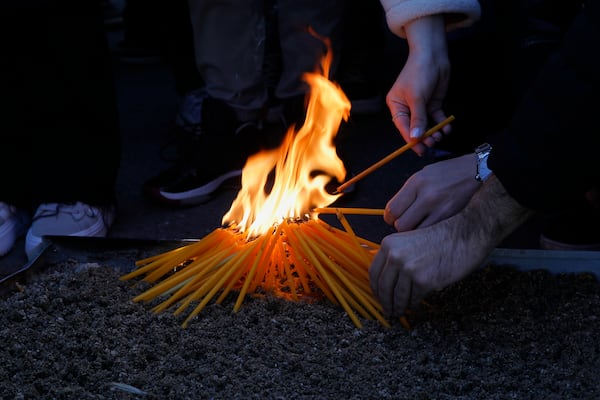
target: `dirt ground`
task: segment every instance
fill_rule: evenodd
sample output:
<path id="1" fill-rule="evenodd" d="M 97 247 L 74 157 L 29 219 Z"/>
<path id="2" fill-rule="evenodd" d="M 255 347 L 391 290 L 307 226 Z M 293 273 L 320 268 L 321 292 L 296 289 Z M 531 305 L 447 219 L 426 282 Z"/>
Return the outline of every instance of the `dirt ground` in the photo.
<path id="1" fill-rule="evenodd" d="M 247 298 L 238 312 L 233 312 L 234 294 L 219 305 L 212 302 L 184 329 L 180 325 L 184 317 L 167 312 L 155 314 L 150 311 L 151 305 L 131 301 L 145 288 L 119 279 L 127 265 L 118 267 L 95 263 L 81 263 L 74 259 L 49 266 L 46 270 L 0 301 L 0 360 L 0 393 L 8 399 L 391 399 L 600 399 L 600 282 L 591 274 L 555 275 L 545 271 L 522 272 L 508 266 L 490 265 L 476 272 L 462 282 L 430 295 L 408 318 L 412 329 L 406 330 L 397 320 L 387 329 L 377 321 L 363 320 L 364 326 L 358 330 L 341 308 L 325 300 L 312 303 L 297 303 L 276 298 Z"/>

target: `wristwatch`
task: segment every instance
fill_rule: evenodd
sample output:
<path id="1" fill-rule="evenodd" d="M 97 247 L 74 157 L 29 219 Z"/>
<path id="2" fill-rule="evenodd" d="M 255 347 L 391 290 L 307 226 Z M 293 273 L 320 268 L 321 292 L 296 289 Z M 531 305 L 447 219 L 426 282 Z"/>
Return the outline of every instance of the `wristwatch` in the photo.
<path id="1" fill-rule="evenodd" d="M 485 182 L 492 173 L 492 171 L 488 168 L 487 163 L 488 157 L 492 149 L 491 145 L 487 143 L 483 143 L 476 148 L 475 152 L 477 159 L 477 163 L 476 174 L 475 179 L 480 182 Z"/>

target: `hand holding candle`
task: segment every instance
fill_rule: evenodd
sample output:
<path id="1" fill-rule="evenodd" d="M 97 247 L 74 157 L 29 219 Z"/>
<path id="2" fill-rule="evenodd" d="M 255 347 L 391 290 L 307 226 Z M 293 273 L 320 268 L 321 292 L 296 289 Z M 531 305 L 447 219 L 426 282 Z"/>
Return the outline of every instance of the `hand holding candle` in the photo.
<path id="1" fill-rule="evenodd" d="M 428 130 L 419 140 L 413 141 L 406 144 L 363 171 L 339 186 L 336 190 L 337 193 L 343 193 L 343 190 L 352 184 L 363 178 L 377 169 L 386 164 L 401 154 L 415 146 L 418 143 L 422 142 L 426 138 L 432 135 L 451 122 L 456 118 L 452 115 L 446 119 Z"/>

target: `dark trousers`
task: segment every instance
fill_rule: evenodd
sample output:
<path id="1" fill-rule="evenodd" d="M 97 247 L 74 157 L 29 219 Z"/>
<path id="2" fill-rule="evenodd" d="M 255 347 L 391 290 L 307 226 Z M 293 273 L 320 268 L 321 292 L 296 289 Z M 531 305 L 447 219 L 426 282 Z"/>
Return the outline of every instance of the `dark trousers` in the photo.
<path id="1" fill-rule="evenodd" d="M 0 201 L 24 207 L 35 207 L 40 203 L 81 201 L 91 204 L 100 205 L 114 201 L 115 195 L 115 184 L 120 158 L 120 134 L 114 81 L 99 1 L 87 0 L 10 0 L 0 2 L 0 48 L 2 52 L 0 59 L 0 139 L 2 143 L 0 161 Z"/>

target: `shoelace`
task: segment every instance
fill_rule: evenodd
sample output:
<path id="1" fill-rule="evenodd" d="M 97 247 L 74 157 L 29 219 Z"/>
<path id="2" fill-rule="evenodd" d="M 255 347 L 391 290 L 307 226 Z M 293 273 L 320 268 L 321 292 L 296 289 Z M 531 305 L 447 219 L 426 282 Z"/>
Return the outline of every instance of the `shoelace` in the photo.
<path id="1" fill-rule="evenodd" d="M 34 220 L 45 217 L 55 216 L 61 213 L 70 214 L 74 219 L 79 220 L 86 216 L 93 218 L 97 216 L 100 212 L 98 208 L 86 205 L 82 203 L 69 204 L 57 203 L 46 203 L 39 206 L 34 216 Z"/>

